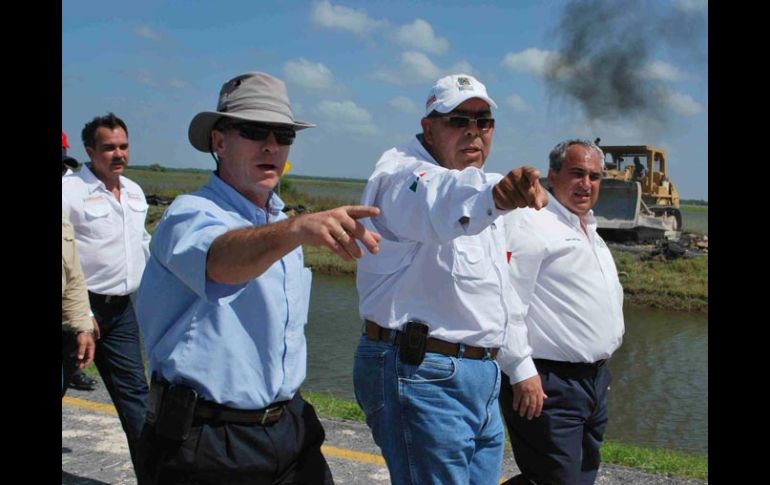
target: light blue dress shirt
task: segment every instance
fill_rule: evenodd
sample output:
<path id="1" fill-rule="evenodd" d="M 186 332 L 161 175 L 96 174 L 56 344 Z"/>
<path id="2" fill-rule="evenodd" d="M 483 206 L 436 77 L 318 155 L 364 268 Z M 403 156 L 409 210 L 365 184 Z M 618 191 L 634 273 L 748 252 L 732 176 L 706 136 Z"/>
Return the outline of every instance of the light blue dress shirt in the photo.
<path id="1" fill-rule="evenodd" d="M 220 179 L 216 174 L 212 174 L 206 184 L 194 193 L 177 197 L 165 213 L 152 238 L 150 256 L 137 294 L 136 311 L 143 334 L 150 371 L 173 383 L 182 383 L 193 387 L 202 398 L 239 409 L 261 409 L 274 402 L 291 399 L 306 377 L 306 344 L 304 329 L 307 319 L 312 275 L 304 265 L 301 245 L 276 262 L 262 275 L 242 285 L 220 284 L 206 279 L 206 261 L 209 247 L 218 236 L 233 229 L 273 223 L 288 218 L 280 211 L 285 205 L 276 194 L 271 195 L 265 210 L 256 206 Z"/>

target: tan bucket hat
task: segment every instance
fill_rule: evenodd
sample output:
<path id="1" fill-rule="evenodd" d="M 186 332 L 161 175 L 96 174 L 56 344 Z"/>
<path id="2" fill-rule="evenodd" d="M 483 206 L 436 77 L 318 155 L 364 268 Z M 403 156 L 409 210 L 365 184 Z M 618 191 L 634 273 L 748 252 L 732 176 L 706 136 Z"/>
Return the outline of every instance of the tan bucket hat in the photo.
<path id="1" fill-rule="evenodd" d="M 188 132 L 188 136 L 191 143 L 196 149 L 208 153 L 210 149 L 210 133 L 215 123 L 223 116 L 237 120 L 289 125 L 298 130 L 315 127 L 315 124 L 299 121 L 294 119 L 287 92 L 284 82 L 268 74 L 260 72 L 249 72 L 240 75 L 228 81 L 222 86 L 216 112 L 199 112 L 191 121 Z"/>

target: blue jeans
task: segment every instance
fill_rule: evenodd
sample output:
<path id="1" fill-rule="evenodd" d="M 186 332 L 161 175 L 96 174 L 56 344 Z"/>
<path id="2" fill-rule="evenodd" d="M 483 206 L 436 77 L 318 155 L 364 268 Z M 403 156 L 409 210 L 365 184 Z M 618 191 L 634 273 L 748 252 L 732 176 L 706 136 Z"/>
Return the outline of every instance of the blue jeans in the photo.
<path id="1" fill-rule="evenodd" d="M 355 353 L 354 382 L 356 399 L 365 413 L 368 426 L 386 461 L 393 484 L 498 484 L 502 468 L 504 433 L 498 405 L 501 378 L 497 362 L 489 359 L 479 360 L 451 357 L 435 353 L 426 353 L 424 361 L 418 366 L 404 364 L 399 361 L 398 348 L 387 342 L 377 342 L 362 336 Z"/>

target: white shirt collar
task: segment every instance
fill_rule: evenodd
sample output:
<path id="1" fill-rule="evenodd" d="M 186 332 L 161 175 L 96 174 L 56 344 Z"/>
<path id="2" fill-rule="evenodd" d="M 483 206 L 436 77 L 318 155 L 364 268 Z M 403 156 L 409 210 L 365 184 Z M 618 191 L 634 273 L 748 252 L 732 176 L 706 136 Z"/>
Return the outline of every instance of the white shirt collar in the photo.
<path id="1" fill-rule="evenodd" d="M 559 202 L 553 193 L 549 191 L 549 199 L 547 207 L 557 214 L 563 217 L 573 226 L 580 229 L 580 217 L 572 212 Z M 591 208 L 585 216 L 586 229 L 595 230 L 597 222 L 593 214 L 593 210 Z"/>
<path id="2" fill-rule="evenodd" d="M 83 164 L 80 171 L 82 179 L 86 184 L 88 188 L 89 194 L 95 191 L 100 188 L 106 191 L 106 185 L 98 178 L 96 176 L 90 168 L 88 164 Z M 121 189 L 125 189 L 124 177 L 119 175 L 119 184 Z"/>

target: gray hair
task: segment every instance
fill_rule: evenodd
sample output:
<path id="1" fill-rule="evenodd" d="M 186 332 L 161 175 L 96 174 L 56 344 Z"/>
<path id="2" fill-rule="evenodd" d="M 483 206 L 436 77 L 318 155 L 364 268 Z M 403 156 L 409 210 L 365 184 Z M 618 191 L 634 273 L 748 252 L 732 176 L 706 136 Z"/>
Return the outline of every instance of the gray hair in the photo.
<path id="1" fill-rule="evenodd" d="M 604 167 L 604 153 L 595 142 L 583 139 L 571 139 L 559 143 L 553 148 L 549 155 L 549 168 L 555 172 L 559 172 L 566 157 L 566 152 L 571 145 L 581 145 L 587 149 L 594 149 L 599 156 L 602 170 Z"/>

